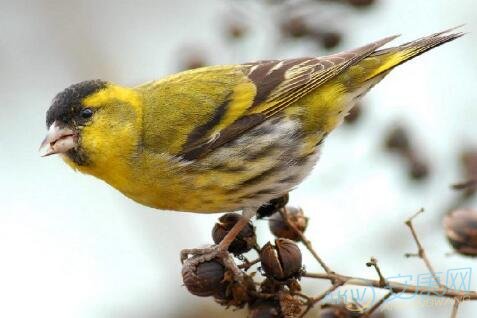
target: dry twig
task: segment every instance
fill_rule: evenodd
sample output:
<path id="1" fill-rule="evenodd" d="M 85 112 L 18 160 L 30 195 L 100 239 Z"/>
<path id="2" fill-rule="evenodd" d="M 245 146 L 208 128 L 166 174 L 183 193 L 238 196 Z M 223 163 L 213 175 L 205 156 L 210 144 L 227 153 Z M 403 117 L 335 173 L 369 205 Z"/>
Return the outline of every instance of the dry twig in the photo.
<path id="1" fill-rule="evenodd" d="M 456 297 L 454 300 L 454 302 L 451 314 L 451 318 L 457 318 L 457 314 L 459 307 L 460 304 L 462 300 L 462 298 Z"/>
<path id="2" fill-rule="evenodd" d="M 295 225 L 291 222 L 290 222 L 286 207 L 281 209 L 280 208 L 280 212 L 284 221 L 285 221 L 287 225 L 293 229 L 299 236 L 301 241 L 325 271 L 325 272 L 330 274 L 333 273 L 332 271 L 321 258 L 318 254 L 314 249 L 310 240 L 308 240 L 304 233 L 297 229 Z"/>
<path id="3" fill-rule="evenodd" d="M 301 241 L 314 257 L 325 271 L 325 273 L 314 273 L 304 272 L 303 277 L 329 280 L 333 285 L 316 297 L 309 297 L 306 303 L 306 307 L 299 318 L 304 317 L 314 305 L 321 301 L 328 295 L 344 284 L 385 289 L 390 290 L 387 294 L 377 302 L 364 313 L 362 317 L 368 317 L 380 307 L 393 294 L 397 293 L 431 295 L 429 287 L 404 284 L 397 282 L 387 281 L 384 277 L 376 259 L 374 257 L 365 265 L 374 267 L 379 277 L 379 280 L 368 279 L 343 275 L 338 274 L 330 269 L 314 249 L 311 243 L 304 234 L 295 227 L 293 223 L 289 220 L 286 207 L 279 211 L 287 224 L 300 236 Z M 413 254 L 409 253 L 405 255 L 408 257 L 415 256 L 422 259 L 437 285 L 439 287 L 431 291 L 441 297 L 454 298 L 455 300 L 451 318 L 455 318 L 458 306 L 462 300 L 477 300 L 477 292 L 473 291 L 467 292 L 448 288 L 440 282 L 432 264 L 429 259 L 413 225 L 413 220 L 425 210 L 421 209 L 404 222 L 410 229 L 412 236 L 418 248 L 418 252 Z"/>
<path id="4" fill-rule="evenodd" d="M 380 280 L 376 280 L 364 278 L 348 276 L 339 274 L 315 273 L 305 272 L 302 277 L 305 277 L 319 279 L 323 279 L 332 281 L 339 280 L 344 281 L 348 284 L 358 286 L 379 288 L 386 289 L 395 293 L 400 293 L 420 295 L 430 295 L 428 286 L 419 286 L 400 283 L 399 282 L 387 281 L 387 286 L 381 288 L 381 283 Z M 473 291 L 462 291 L 444 287 L 439 287 L 432 290 L 433 293 L 441 297 L 452 298 L 459 297 L 466 300 L 477 300 L 477 292 Z"/>
<path id="5" fill-rule="evenodd" d="M 384 303 L 393 293 L 394 292 L 390 291 L 383 297 L 371 307 L 361 316 L 364 317 L 370 317 L 380 306 L 384 304 Z"/>
<path id="6" fill-rule="evenodd" d="M 317 296 L 315 297 L 309 298 L 308 302 L 306 307 L 299 317 L 299 318 L 303 318 L 315 304 L 319 302 L 329 295 L 331 293 L 341 286 L 346 282 L 342 281 L 338 283 L 336 283 L 331 286 L 326 290 Z"/>
<path id="7" fill-rule="evenodd" d="M 406 225 L 410 230 L 418 249 L 417 253 L 406 253 L 405 256 L 408 257 L 418 257 L 423 260 L 427 268 L 431 274 L 436 283 L 440 287 L 446 287 L 442 285 L 423 247 L 414 228 L 413 221 L 416 217 L 424 212 L 424 208 L 422 208 L 408 219 L 405 222 Z"/>
<path id="8" fill-rule="evenodd" d="M 377 263 L 377 259 L 373 257 L 372 257 L 368 263 L 365 264 L 369 267 L 374 267 L 379 277 L 380 281 L 381 288 L 386 286 L 386 280 L 382 274 L 382 273 Z"/>
<path id="9" fill-rule="evenodd" d="M 249 268 L 258 263 L 260 263 L 260 259 L 258 258 L 252 261 L 247 260 L 249 259 L 244 258 L 244 263 L 238 265 L 239 268 L 245 270 L 243 271 L 247 271 Z"/>

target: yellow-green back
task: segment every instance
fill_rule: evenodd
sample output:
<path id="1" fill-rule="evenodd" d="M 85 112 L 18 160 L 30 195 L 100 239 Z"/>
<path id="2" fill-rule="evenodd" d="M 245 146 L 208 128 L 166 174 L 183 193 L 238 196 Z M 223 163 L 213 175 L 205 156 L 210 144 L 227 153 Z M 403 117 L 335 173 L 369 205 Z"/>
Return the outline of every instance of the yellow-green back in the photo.
<path id="1" fill-rule="evenodd" d="M 432 48 L 462 35 L 442 32 L 393 48 L 381 50 L 376 49 L 395 38 L 389 37 L 354 50 L 325 57 L 262 61 L 244 64 L 208 67 L 180 73 L 130 89 L 112 84 L 84 100 L 85 104 L 111 111 L 98 111 L 90 124 L 83 130 L 82 141 L 89 153 L 89 165 L 83 166 L 69 160 L 74 167 L 103 179 L 130 197 L 144 204 L 159 208 L 192 211 L 215 211 L 234 210 L 261 203 L 296 186 L 310 170 L 316 160 L 317 148 L 327 134 L 337 126 L 356 101 L 396 66 Z M 105 133 L 107 125 L 112 129 Z"/>

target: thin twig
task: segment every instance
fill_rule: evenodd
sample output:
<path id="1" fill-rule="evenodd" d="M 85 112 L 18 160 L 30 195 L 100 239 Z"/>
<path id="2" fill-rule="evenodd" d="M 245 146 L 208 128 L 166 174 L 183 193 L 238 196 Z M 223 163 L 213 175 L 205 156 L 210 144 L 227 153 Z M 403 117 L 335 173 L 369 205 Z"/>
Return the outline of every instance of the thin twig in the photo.
<path id="1" fill-rule="evenodd" d="M 441 297 L 452 298 L 458 297 L 467 300 L 477 300 L 477 291 L 461 291 L 445 287 L 445 286 L 430 290 L 429 287 L 423 286 L 410 285 L 397 282 L 387 281 L 386 287 L 381 287 L 381 283 L 380 280 L 375 280 L 371 279 L 347 276 L 334 273 L 330 274 L 326 273 L 314 273 L 307 272 L 302 275 L 304 277 L 319 279 L 323 279 L 331 281 L 343 281 L 347 284 L 358 286 L 381 288 L 391 291 L 394 293 L 399 293 L 428 295 L 432 296 L 432 293 Z"/>
<path id="2" fill-rule="evenodd" d="M 339 281 L 331 286 L 326 290 L 317 296 L 315 297 L 310 297 L 306 307 L 305 309 L 298 318 L 303 318 L 309 311 L 314 305 L 322 300 L 332 292 L 334 291 L 345 283 L 345 281 L 339 280 Z"/>
<path id="3" fill-rule="evenodd" d="M 363 314 L 361 317 L 369 317 L 390 297 L 393 293 L 394 292 L 390 291 L 370 308 L 364 313 Z"/>
<path id="4" fill-rule="evenodd" d="M 260 259 L 258 258 L 252 261 L 248 261 L 248 259 L 244 258 L 244 263 L 238 265 L 238 267 L 246 271 L 251 267 L 256 264 L 260 262 Z"/>
<path id="5" fill-rule="evenodd" d="M 312 303 L 315 304 L 325 298 L 328 294 L 332 292 L 341 286 L 344 285 L 345 282 L 341 281 L 343 282 L 341 282 L 334 284 L 328 288 L 328 289 L 317 296 L 311 298 Z"/>
<path id="6" fill-rule="evenodd" d="M 369 267 L 374 267 L 379 277 L 380 281 L 381 287 L 385 287 L 386 285 L 386 280 L 382 274 L 382 273 L 377 263 L 378 263 L 376 258 L 372 257 L 371 257 L 370 261 L 365 264 Z"/>
<path id="7" fill-rule="evenodd" d="M 316 297 L 310 297 L 304 294 L 298 293 L 294 294 L 305 300 L 305 308 L 298 318 L 303 318 L 311 309 L 315 305 L 321 301 L 332 292 L 345 284 L 367 287 L 373 287 L 388 290 L 387 294 L 365 312 L 362 316 L 366 318 L 371 316 L 389 297 L 396 293 L 430 295 L 434 294 L 447 298 L 454 298 L 454 304 L 451 318 L 456 318 L 459 305 L 463 300 L 477 300 L 477 291 L 463 291 L 449 288 L 441 284 L 435 271 L 428 257 L 413 225 L 413 220 L 425 210 L 421 209 L 405 222 L 410 230 L 419 251 L 415 254 L 406 254 L 407 257 L 414 256 L 421 258 L 437 284 L 438 288 L 430 290 L 429 287 L 423 286 L 410 285 L 397 282 L 387 281 L 384 277 L 376 259 L 374 257 L 365 265 L 374 267 L 379 277 L 379 280 L 370 279 L 341 275 L 334 272 L 326 265 L 313 248 L 311 243 L 307 238 L 290 220 L 286 208 L 279 210 L 285 223 L 293 229 L 299 236 L 300 240 L 324 269 L 325 273 L 314 273 L 306 272 L 301 276 L 311 278 L 329 280 L 333 285 Z M 272 295 L 260 295 L 263 297 L 269 297 Z"/>
<path id="8" fill-rule="evenodd" d="M 440 281 L 429 259 L 426 254 L 425 250 L 422 245 L 419 239 L 416 231 L 413 224 L 413 219 L 424 212 L 424 208 L 422 208 L 407 220 L 405 222 L 406 225 L 410 230 L 418 249 L 418 251 L 416 254 L 410 253 L 405 254 L 406 257 L 411 257 L 416 256 L 422 259 L 437 285 L 440 287 L 445 287 Z"/>
<path id="9" fill-rule="evenodd" d="M 325 272 L 330 274 L 333 273 L 333 272 L 325 263 L 314 249 L 310 240 L 307 239 L 307 238 L 302 231 L 301 231 L 291 222 L 290 221 L 286 207 L 283 208 L 279 210 L 282 217 L 286 224 L 290 227 L 299 235 L 300 239 L 300 240 L 317 261 L 324 270 Z"/>
<path id="10" fill-rule="evenodd" d="M 380 287 L 384 289 L 387 285 L 387 281 L 384 277 L 378 264 L 378 260 L 374 257 L 371 257 L 370 261 L 365 264 L 369 267 L 374 267 L 378 275 L 379 279 Z M 363 317 L 370 317 L 372 313 L 376 311 L 393 293 L 394 292 L 390 291 L 362 315 L 360 316 Z"/>
<path id="11" fill-rule="evenodd" d="M 459 306 L 462 300 L 462 298 L 456 297 L 454 300 L 453 308 L 452 309 L 451 318 L 457 318 L 457 314 L 458 312 Z"/>

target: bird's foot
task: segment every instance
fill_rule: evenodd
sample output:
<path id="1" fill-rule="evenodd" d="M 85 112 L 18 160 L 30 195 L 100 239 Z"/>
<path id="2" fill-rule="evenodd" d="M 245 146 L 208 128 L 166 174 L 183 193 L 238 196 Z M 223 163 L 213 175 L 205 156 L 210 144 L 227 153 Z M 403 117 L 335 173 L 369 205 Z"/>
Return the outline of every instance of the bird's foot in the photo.
<path id="1" fill-rule="evenodd" d="M 219 244 L 204 248 L 184 249 L 180 252 L 181 261 L 184 266 L 194 269 L 200 264 L 204 262 L 210 261 L 214 259 L 219 259 L 223 264 L 226 269 L 230 270 L 234 277 L 235 281 L 242 281 L 243 277 L 242 271 L 239 268 L 235 262 L 232 255 L 226 249 Z"/>

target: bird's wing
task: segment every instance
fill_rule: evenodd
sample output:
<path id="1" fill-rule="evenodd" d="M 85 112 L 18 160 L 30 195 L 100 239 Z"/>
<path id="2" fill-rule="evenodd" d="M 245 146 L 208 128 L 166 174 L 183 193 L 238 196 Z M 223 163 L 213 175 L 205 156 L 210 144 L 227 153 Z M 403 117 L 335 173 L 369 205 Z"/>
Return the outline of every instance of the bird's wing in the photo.
<path id="1" fill-rule="evenodd" d="M 219 114 L 234 120 L 228 123 L 200 133 L 191 134 L 179 155 L 186 160 L 195 160 L 201 158 L 230 141 L 235 139 L 245 132 L 263 122 L 281 111 L 318 87 L 341 73 L 349 67 L 357 63 L 397 36 L 391 36 L 353 50 L 318 58 L 314 57 L 282 60 L 271 60 L 245 64 L 241 65 L 247 83 L 251 84 L 254 89 L 254 94 L 245 94 L 249 100 L 244 103 L 232 103 L 234 98 L 241 98 L 241 95 L 229 97 L 223 104 L 218 107 Z M 240 104 L 241 110 L 230 107 L 229 103 L 234 104 Z"/>

